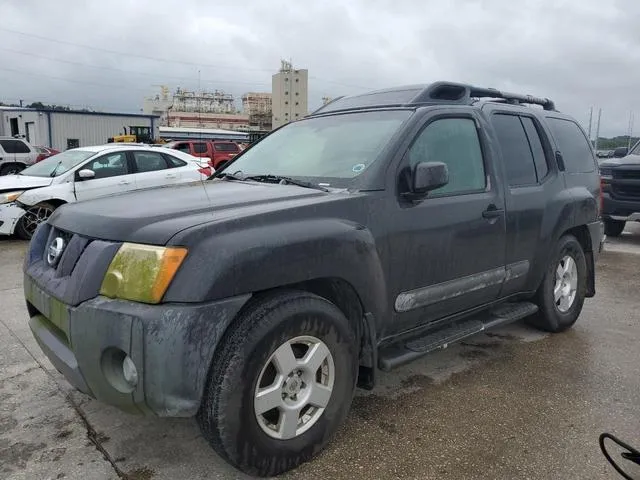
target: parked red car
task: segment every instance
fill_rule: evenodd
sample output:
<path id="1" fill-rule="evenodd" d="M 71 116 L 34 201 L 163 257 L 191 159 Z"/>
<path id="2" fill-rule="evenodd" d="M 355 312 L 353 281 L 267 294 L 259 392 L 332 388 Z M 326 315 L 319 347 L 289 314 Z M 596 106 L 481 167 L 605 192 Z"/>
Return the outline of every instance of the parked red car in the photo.
<path id="1" fill-rule="evenodd" d="M 196 157 L 205 157 L 209 159 L 208 164 L 216 170 L 220 169 L 234 157 L 243 150 L 240 147 L 237 143 L 230 141 L 210 141 L 190 140 L 188 141 L 177 141 L 168 143 L 164 145 L 165 147 L 179 150 Z"/>
<path id="2" fill-rule="evenodd" d="M 56 154 L 61 153 L 57 150 L 49 147 L 43 146 L 34 146 L 38 153 L 38 155 L 36 159 L 36 163 L 41 161 Z"/>

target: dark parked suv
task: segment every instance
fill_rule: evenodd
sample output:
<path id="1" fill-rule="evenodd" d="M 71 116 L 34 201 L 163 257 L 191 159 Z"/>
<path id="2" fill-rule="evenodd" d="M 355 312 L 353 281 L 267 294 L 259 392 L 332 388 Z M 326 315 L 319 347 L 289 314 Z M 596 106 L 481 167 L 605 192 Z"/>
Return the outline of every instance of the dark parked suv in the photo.
<path id="1" fill-rule="evenodd" d="M 628 153 L 626 147 L 617 148 L 614 152 L 614 158 L 605 160 L 600 163 L 600 170 L 603 194 L 602 215 L 604 222 L 606 235 L 614 237 L 619 235 L 623 232 L 626 222 L 633 221 L 640 222 L 640 141 Z"/>
<path id="2" fill-rule="evenodd" d="M 32 332 L 55 367 L 79 390 L 126 411 L 163 416 L 196 416 L 206 438 L 220 455 L 245 473 L 276 475 L 314 457 L 346 417 L 356 385 L 373 388 L 377 369 L 387 370 L 488 328 L 522 319 L 547 331 L 560 332 L 575 324 L 586 298 L 594 296 L 594 262 L 604 238 L 599 215 L 600 183 L 594 154 L 584 132 L 573 119 L 556 111 L 552 101 L 441 81 L 427 86 L 410 86 L 337 99 L 306 118 L 280 128 L 248 148 L 210 180 L 199 184 L 145 191 L 60 207 L 34 235 L 26 258 L 24 286 Z"/>

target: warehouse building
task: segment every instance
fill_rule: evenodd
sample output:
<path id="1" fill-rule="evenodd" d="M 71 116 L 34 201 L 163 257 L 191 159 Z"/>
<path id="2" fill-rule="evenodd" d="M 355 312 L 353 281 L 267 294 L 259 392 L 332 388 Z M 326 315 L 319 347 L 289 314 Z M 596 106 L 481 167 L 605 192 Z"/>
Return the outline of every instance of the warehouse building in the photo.
<path id="1" fill-rule="evenodd" d="M 129 126 L 141 126 L 150 127 L 153 138 L 159 138 L 159 117 L 154 115 L 76 111 L 72 110 L 42 110 L 13 107 L 0 107 L 0 136 L 20 136 L 33 145 L 48 146 L 61 151 L 84 146 L 99 145 L 107 143 L 108 138 L 124 133 L 123 128 L 129 130 Z"/>

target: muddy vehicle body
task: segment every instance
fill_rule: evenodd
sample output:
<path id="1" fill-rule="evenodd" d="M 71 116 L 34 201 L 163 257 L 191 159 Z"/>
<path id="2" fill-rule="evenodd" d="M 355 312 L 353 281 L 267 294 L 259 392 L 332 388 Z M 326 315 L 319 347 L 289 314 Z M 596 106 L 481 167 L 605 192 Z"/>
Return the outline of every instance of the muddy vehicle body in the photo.
<path id="1" fill-rule="evenodd" d="M 556 111 L 552 101 L 441 81 L 432 85 L 403 87 L 334 100 L 303 120 L 286 125 L 253 144 L 203 184 L 151 190 L 61 208 L 34 234 L 25 262 L 25 291 L 32 332 L 51 361 L 75 387 L 101 401 L 131 412 L 163 416 L 196 416 L 207 440 L 224 459 L 249 474 L 272 475 L 287 471 L 318 454 L 347 415 L 355 387 L 373 388 L 377 369 L 387 370 L 494 326 L 524 319 L 543 329 L 557 333 L 574 325 L 586 298 L 595 295 L 594 263 L 603 241 L 603 227 L 599 217 L 600 183 L 594 154 L 581 128 L 573 119 Z"/>

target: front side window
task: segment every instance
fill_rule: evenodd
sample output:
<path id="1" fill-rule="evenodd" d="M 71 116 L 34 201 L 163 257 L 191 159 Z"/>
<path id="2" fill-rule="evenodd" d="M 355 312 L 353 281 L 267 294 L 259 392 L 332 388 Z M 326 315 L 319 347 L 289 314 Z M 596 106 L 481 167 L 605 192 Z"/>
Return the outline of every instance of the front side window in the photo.
<path id="1" fill-rule="evenodd" d="M 556 118 L 547 118 L 549 126 L 561 152 L 567 173 L 588 173 L 595 171 L 595 162 L 592 150 L 588 141 L 585 135 L 575 122 L 569 120 Z"/>
<path id="2" fill-rule="evenodd" d="M 82 169 L 88 169 L 94 171 L 95 175 L 94 179 L 99 179 L 125 175 L 129 173 L 129 169 L 125 152 L 116 152 L 101 156 L 87 163 Z"/>
<path id="3" fill-rule="evenodd" d="M 160 153 L 152 152 L 133 151 L 133 156 L 137 171 L 141 173 L 156 171 L 169 168 L 164 158 Z"/>
<path id="4" fill-rule="evenodd" d="M 408 151 L 409 163 L 412 167 L 420 162 L 441 162 L 447 164 L 449 175 L 449 183 L 438 189 L 432 191 L 431 194 L 448 194 L 469 192 L 483 190 L 486 184 L 483 157 L 479 139 L 474 120 L 467 118 L 447 118 L 434 121 L 427 126 L 420 134 Z"/>
<path id="5" fill-rule="evenodd" d="M 413 112 L 408 110 L 364 112 L 310 118 L 285 126 L 260 141 L 233 162 L 232 167 L 233 172 L 239 171 L 246 175 L 258 175 L 269 174 L 281 176 L 300 177 L 329 184 L 343 186 L 363 172 L 378 159 L 387 144 Z"/>
<path id="6" fill-rule="evenodd" d="M 174 148 L 177 150 L 181 151 L 185 153 L 190 153 L 190 144 L 188 143 L 180 143 Z"/>

